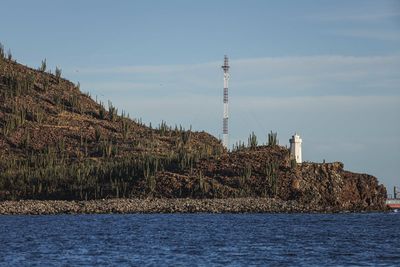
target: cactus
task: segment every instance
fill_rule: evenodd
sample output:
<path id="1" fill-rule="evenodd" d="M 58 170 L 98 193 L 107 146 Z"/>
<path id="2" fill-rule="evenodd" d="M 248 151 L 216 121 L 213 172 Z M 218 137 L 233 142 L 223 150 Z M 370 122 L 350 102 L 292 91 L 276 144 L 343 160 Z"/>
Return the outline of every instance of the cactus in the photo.
<path id="1" fill-rule="evenodd" d="M 121 121 L 121 126 L 123 138 L 125 141 L 130 131 L 130 125 L 127 120 L 123 119 Z"/>
<path id="2" fill-rule="evenodd" d="M 100 108 L 99 111 L 99 118 L 103 120 L 105 119 L 105 109 L 104 108 Z"/>
<path id="3" fill-rule="evenodd" d="M 4 59 L 5 57 L 4 47 L 2 43 L 0 41 L 0 60 Z"/>
<path id="4" fill-rule="evenodd" d="M 243 196 L 248 193 L 249 189 L 248 183 L 251 177 L 252 173 L 252 167 L 250 164 L 246 164 L 245 168 L 243 169 L 241 174 L 239 177 L 239 187 L 241 196 Z"/>
<path id="5" fill-rule="evenodd" d="M 239 151 L 244 149 L 245 147 L 245 143 L 243 142 L 240 141 L 236 142 L 233 146 L 232 152 L 233 151 Z"/>
<path id="6" fill-rule="evenodd" d="M 162 120 L 161 124 L 160 124 L 158 129 L 160 133 L 161 136 L 164 136 L 166 133 L 167 132 L 171 130 L 171 128 L 167 126 L 166 122 Z"/>
<path id="7" fill-rule="evenodd" d="M 44 59 L 45 60 L 42 60 L 40 68 L 39 66 L 39 71 L 44 72 L 46 71 L 47 66 L 46 59 Z"/>
<path id="8" fill-rule="evenodd" d="M 182 141 L 183 145 L 187 145 L 190 141 L 191 139 L 191 131 L 189 130 L 190 131 L 181 130 L 181 135 L 180 137 Z"/>
<path id="9" fill-rule="evenodd" d="M 248 140 L 248 147 L 252 149 L 256 148 L 258 144 L 257 137 L 254 133 L 255 132 L 252 132 L 249 137 Z"/>
<path id="10" fill-rule="evenodd" d="M 247 164 L 244 170 L 243 174 L 245 178 L 246 182 L 247 181 L 250 179 L 252 172 L 252 168 L 250 164 Z"/>
<path id="11" fill-rule="evenodd" d="M 25 132 L 22 142 L 22 147 L 26 149 L 28 149 L 30 144 L 30 135 L 29 131 L 25 131 Z"/>
<path id="12" fill-rule="evenodd" d="M 46 92 L 49 87 L 50 84 L 48 79 L 46 77 L 43 81 L 42 86 L 43 84 L 43 91 L 45 91 Z"/>
<path id="13" fill-rule="evenodd" d="M 69 106 L 72 112 L 82 113 L 82 106 L 78 95 L 77 95 L 71 94 L 73 95 L 69 95 L 68 98 L 67 106 Z"/>
<path id="14" fill-rule="evenodd" d="M 115 121 L 117 117 L 118 109 L 116 109 L 113 105 L 111 101 L 108 101 L 108 108 L 109 118 L 111 121 Z"/>
<path id="15" fill-rule="evenodd" d="M 55 74 L 58 81 L 60 80 L 62 71 L 61 68 L 56 67 Z"/>
<path id="16" fill-rule="evenodd" d="M 271 131 L 272 132 L 268 133 L 268 146 L 274 146 L 278 145 L 277 133 L 275 131 L 275 133 Z"/>
<path id="17" fill-rule="evenodd" d="M 12 53 L 10 49 L 8 49 L 7 58 L 10 62 L 12 59 Z"/>
<path id="18" fill-rule="evenodd" d="M 263 173 L 265 176 L 266 181 L 273 195 L 276 196 L 277 192 L 277 181 L 278 175 L 277 171 L 279 166 L 278 163 L 274 162 L 268 162 L 270 163 L 266 163 L 264 168 Z"/>
<path id="19" fill-rule="evenodd" d="M 201 171 L 197 174 L 196 179 L 197 183 L 198 183 L 195 189 L 203 196 L 208 193 L 210 188 L 208 183 L 207 182 L 204 178 L 203 174 Z"/>
<path id="20" fill-rule="evenodd" d="M 149 190 L 149 194 L 152 196 L 154 193 L 156 186 L 156 180 L 155 176 L 149 176 L 147 179 L 147 185 Z"/>
<path id="21" fill-rule="evenodd" d="M 117 154 L 117 147 L 114 145 L 112 140 L 110 139 L 112 138 L 108 138 L 104 140 L 103 141 L 101 144 L 101 149 L 103 158 L 104 157 L 109 158 Z"/>
<path id="22" fill-rule="evenodd" d="M 296 168 L 297 164 L 296 160 L 295 159 L 291 159 L 290 162 L 291 169 L 294 170 Z"/>

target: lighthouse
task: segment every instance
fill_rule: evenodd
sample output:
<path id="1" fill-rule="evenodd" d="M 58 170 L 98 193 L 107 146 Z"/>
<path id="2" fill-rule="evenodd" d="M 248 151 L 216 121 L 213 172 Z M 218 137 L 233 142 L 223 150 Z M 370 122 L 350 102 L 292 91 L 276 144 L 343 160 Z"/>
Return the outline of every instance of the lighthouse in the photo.
<path id="1" fill-rule="evenodd" d="M 302 140 L 298 134 L 296 132 L 289 141 L 290 143 L 290 158 L 296 160 L 296 163 L 302 163 L 302 152 L 301 148 Z"/>

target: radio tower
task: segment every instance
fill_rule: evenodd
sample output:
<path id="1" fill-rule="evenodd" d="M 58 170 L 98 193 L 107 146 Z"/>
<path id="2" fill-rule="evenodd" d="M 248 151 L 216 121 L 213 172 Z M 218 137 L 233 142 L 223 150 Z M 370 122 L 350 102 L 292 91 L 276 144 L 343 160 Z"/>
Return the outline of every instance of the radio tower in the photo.
<path id="1" fill-rule="evenodd" d="M 228 81 L 230 76 L 229 75 L 229 65 L 228 58 L 225 54 L 224 59 L 224 64 L 222 68 L 224 72 L 224 78 L 223 99 L 223 146 L 228 149 L 229 142 L 228 137 L 228 116 L 229 112 L 228 107 Z"/>

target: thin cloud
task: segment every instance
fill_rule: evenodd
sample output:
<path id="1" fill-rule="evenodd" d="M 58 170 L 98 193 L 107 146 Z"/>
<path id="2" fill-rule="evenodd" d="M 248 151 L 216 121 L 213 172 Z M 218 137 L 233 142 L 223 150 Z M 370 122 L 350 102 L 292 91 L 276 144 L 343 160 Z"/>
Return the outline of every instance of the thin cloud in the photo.
<path id="1" fill-rule="evenodd" d="M 217 62 L 213 63 L 193 64 L 183 65 L 185 64 L 169 65 L 150 65 L 128 66 L 123 66 L 107 67 L 103 68 L 99 67 L 100 68 L 82 67 L 78 68 L 80 73 L 85 74 L 158 74 L 163 73 L 182 72 L 190 70 L 194 70 L 199 69 L 217 64 Z"/>
<path id="2" fill-rule="evenodd" d="M 307 16 L 308 19 L 315 20 L 323 22 L 323 21 L 330 22 L 341 22 L 345 21 L 362 22 L 367 22 L 383 20 L 387 19 L 391 19 L 400 17 L 400 11 L 394 11 L 386 10 L 388 11 L 378 12 L 374 11 L 368 12 L 366 11 L 362 13 L 358 10 L 351 13 L 341 14 L 334 14 L 330 13 L 326 14 L 320 14 Z"/>
<path id="3" fill-rule="evenodd" d="M 112 81 L 110 82 L 86 82 L 84 83 L 84 87 L 89 90 L 92 89 L 104 92 L 124 92 L 126 93 L 130 91 L 134 92 L 147 91 L 152 91 L 163 90 L 167 84 L 160 83 L 132 82 Z"/>
<path id="4" fill-rule="evenodd" d="M 400 41 L 400 31 L 377 30 L 365 29 L 353 29 L 351 30 L 345 30 L 337 31 L 336 34 L 344 36 L 353 37 L 372 39 L 380 40 L 385 41 Z"/>
<path id="5" fill-rule="evenodd" d="M 400 60 L 400 55 L 384 56 L 365 56 L 361 57 L 334 55 L 323 55 L 319 56 L 287 57 L 274 57 L 231 60 L 231 70 L 232 94 L 241 96 L 252 95 L 273 95 L 277 96 L 306 95 L 398 95 Z M 81 74 L 81 84 L 83 88 L 105 93 L 116 92 L 139 94 L 143 93 L 156 95 L 160 93 L 167 97 L 183 94 L 220 95 L 218 89 L 222 79 L 222 74 L 218 62 L 211 62 L 202 64 L 173 66 L 165 65 L 151 67 L 147 66 L 118 67 L 103 69 L 90 69 L 90 80 L 87 84 L 84 79 L 87 74 Z M 93 74 L 102 77 L 108 74 L 109 79 L 103 83 L 102 79 L 93 83 Z M 137 70 L 149 71 L 140 75 L 135 75 Z M 131 75 L 125 71 L 132 71 Z"/>
<path id="6" fill-rule="evenodd" d="M 233 68 L 245 68 L 251 70 L 261 67 L 267 70 L 270 69 L 284 69 L 288 67 L 294 68 L 297 67 L 328 66 L 342 64 L 340 65 L 359 64 L 390 63 L 400 60 L 400 56 L 395 55 L 391 56 L 366 56 L 362 57 L 335 55 L 319 55 L 315 56 L 283 57 L 266 57 L 262 58 L 234 59 L 230 61 Z M 78 67 L 73 69 L 79 69 L 79 73 L 82 74 L 163 74 L 184 72 L 201 71 L 210 70 L 215 71 L 215 69 L 220 67 L 221 62 L 214 61 L 200 64 L 161 65 L 116 66 L 104 68 Z"/>

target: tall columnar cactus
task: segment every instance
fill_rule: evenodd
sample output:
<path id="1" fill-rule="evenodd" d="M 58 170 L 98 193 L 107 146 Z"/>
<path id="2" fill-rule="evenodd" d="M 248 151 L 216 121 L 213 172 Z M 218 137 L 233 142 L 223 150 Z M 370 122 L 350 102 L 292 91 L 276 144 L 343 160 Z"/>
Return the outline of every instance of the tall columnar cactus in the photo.
<path id="1" fill-rule="evenodd" d="M 115 121 L 117 117 L 118 112 L 118 108 L 117 110 L 113 105 L 111 101 L 109 101 L 108 104 L 108 108 L 109 118 L 111 121 Z"/>
<path id="2" fill-rule="evenodd" d="M 106 110 L 104 106 L 104 104 L 101 100 L 99 103 L 100 106 L 99 111 L 99 118 L 103 120 L 106 119 Z"/>
<path id="3" fill-rule="evenodd" d="M 257 137 L 254 132 L 252 132 L 249 137 L 248 140 L 248 147 L 252 149 L 256 148 L 258 144 Z"/>
<path id="4" fill-rule="evenodd" d="M 11 49 L 8 49 L 7 58 L 10 62 L 12 59 L 12 54 Z"/>
<path id="5" fill-rule="evenodd" d="M 45 60 L 42 60 L 40 68 L 39 66 L 39 71 L 44 72 L 46 71 L 47 65 L 46 59 L 44 59 Z"/>
<path id="6" fill-rule="evenodd" d="M 158 129 L 161 136 L 167 135 L 166 134 L 167 132 L 172 130 L 171 129 L 170 126 L 169 128 L 165 121 L 162 120 L 161 124 L 160 124 Z"/>
<path id="7" fill-rule="evenodd" d="M 126 140 L 128 135 L 130 131 L 130 125 L 126 119 L 122 119 L 121 122 L 122 135 L 124 140 Z"/>
<path id="8" fill-rule="evenodd" d="M 275 133 L 271 131 L 272 132 L 268 133 L 268 146 L 274 146 L 278 145 L 277 133 L 275 131 Z"/>
<path id="9" fill-rule="evenodd" d="M 5 57 L 4 47 L 2 43 L 0 43 L 0 60 L 4 59 Z"/>
<path id="10" fill-rule="evenodd" d="M 60 80 L 62 71 L 61 68 L 56 67 L 55 74 L 58 81 Z"/>
<path id="11" fill-rule="evenodd" d="M 97 142 L 99 142 L 102 136 L 102 134 L 99 126 L 95 126 L 94 131 L 95 129 L 94 135 L 96 143 Z"/>
<path id="12" fill-rule="evenodd" d="M 291 169 L 294 170 L 296 168 L 297 164 L 296 160 L 295 159 L 291 159 L 290 162 Z"/>
<path id="13" fill-rule="evenodd" d="M 265 166 L 263 171 L 265 176 L 265 178 L 268 184 L 268 186 L 270 190 L 274 196 L 277 194 L 277 186 L 278 170 L 279 166 L 278 163 L 274 162 L 267 162 Z"/>

